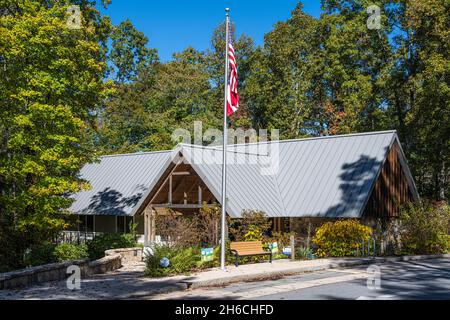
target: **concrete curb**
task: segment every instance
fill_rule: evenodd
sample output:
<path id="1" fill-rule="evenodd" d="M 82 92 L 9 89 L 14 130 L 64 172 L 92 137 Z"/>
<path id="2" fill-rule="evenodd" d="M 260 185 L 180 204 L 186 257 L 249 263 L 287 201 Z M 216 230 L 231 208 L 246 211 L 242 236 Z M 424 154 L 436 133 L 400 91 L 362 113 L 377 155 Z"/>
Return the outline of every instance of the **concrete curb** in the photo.
<path id="1" fill-rule="evenodd" d="M 435 254 L 433 255 L 415 255 L 409 256 L 389 257 L 376 257 L 377 262 L 394 262 L 411 261 L 442 258 L 450 258 L 450 254 Z"/>
<path id="2" fill-rule="evenodd" d="M 295 267 L 285 270 L 260 273 L 249 275 L 232 276 L 200 281 L 192 280 L 183 280 L 164 286 L 147 290 L 136 291 L 132 293 L 115 297 L 118 299 L 136 299 L 174 292 L 185 291 L 185 290 L 206 287 L 213 287 L 222 286 L 234 283 L 258 281 L 279 279 L 288 276 L 309 272 L 322 271 L 328 269 L 370 264 L 388 262 L 411 261 L 438 258 L 450 258 L 450 253 L 443 255 L 410 256 L 394 257 L 362 258 L 358 259 L 350 258 L 341 258 L 326 264 L 318 266 L 300 267 Z"/>
<path id="3" fill-rule="evenodd" d="M 303 273 L 327 270 L 328 269 L 334 269 L 338 268 L 379 263 L 384 263 L 408 261 L 412 261 L 441 258 L 450 258 L 450 254 L 439 254 L 437 255 L 422 255 L 412 256 L 390 257 L 364 258 L 345 261 L 345 258 L 340 260 L 319 266 L 305 267 L 297 267 L 281 271 L 276 271 L 252 274 L 250 275 L 242 275 L 231 277 L 225 277 L 208 280 L 198 281 L 182 281 L 187 284 L 187 288 L 194 289 L 196 288 L 222 286 L 234 283 L 243 282 L 249 282 L 267 280 L 272 280 Z"/>

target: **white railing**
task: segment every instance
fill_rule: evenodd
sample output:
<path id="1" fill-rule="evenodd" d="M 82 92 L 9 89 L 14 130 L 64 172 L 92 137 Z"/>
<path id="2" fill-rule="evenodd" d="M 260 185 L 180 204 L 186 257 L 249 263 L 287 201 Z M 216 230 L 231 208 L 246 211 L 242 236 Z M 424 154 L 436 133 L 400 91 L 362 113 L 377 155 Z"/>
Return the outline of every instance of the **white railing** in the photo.
<path id="1" fill-rule="evenodd" d="M 68 231 L 62 231 L 59 235 L 57 239 L 58 244 L 59 243 L 85 243 L 88 241 L 93 240 L 96 236 L 104 234 L 105 233 L 100 232 Z"/>

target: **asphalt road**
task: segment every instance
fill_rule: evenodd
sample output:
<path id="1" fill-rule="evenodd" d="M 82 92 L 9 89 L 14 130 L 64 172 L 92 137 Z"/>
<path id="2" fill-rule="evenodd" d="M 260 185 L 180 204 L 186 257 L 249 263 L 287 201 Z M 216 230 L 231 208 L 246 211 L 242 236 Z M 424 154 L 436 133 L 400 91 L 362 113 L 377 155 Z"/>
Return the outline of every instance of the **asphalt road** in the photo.
<path id="1" fill-rule="evenodd" d="M 210 288 L 198 289 L 180 293 L 169 294 L 158 297 L 164 299 L 282 299 L 291 300 L 354 299 L 368 300 L 413 299 L 450 299 L 450 259 L 432 259 L 416 261 L 378 264 L 379 269 L 373 267 L 368 271 L 366 266 L 355 267 L 348 269 L 330 270 L 288 277 L 276 280 L 235 284 L 219 288 Z"/>

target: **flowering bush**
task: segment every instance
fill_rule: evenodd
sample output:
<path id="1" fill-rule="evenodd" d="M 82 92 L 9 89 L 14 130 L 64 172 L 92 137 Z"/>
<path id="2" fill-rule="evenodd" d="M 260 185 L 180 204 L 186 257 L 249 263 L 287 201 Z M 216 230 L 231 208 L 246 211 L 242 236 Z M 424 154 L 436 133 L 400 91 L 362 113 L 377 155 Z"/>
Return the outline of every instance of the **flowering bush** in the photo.
<path id="1" fill-rule="evenodd" d="M 317 229 L 313 241 L 318 247 L 316 254 L 320 257 L 331 256 L 340 257 L 354 255 L 363 240 L 367 241 L 370 237 L 372 233 L 372 229 L 371 228 L 361 224 L 355 220 L 339 220 L 335 222 L 327 222 Z"/>

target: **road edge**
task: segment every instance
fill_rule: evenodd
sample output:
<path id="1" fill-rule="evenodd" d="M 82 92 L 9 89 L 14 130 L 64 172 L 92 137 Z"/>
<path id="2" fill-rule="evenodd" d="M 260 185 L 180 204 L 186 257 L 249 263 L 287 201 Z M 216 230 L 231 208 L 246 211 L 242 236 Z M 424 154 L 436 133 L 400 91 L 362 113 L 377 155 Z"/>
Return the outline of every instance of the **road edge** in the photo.
<path id="1" fill-rule="evenodd" d="M 434 255 L 417 255 L 393 257 L 382 257 L 354 259 L 346 261 L 343 258 L 320 266 L 306 267 L 298 267 L 282 271 L 275 271 L 258 273 L 250 275 L 241 275 L 233 277 L 225 277 L 207 280 L 198 281 L 194 280 L 183 280 L 182 282 L 186 284 L 187 289 L 193 289 L 205 287 L 214 287 L 223 286 L 235 283 L 244 282 L 251 282 L 267 280 L 274 280 L 289 276 L 305 273 L 321 271 L 329 269 L 334 269 L 338 268 L 372 264 L 409 261 L 412 261 L 441 258 L 450 258 L 450 254 L 436 254 Z"/>

